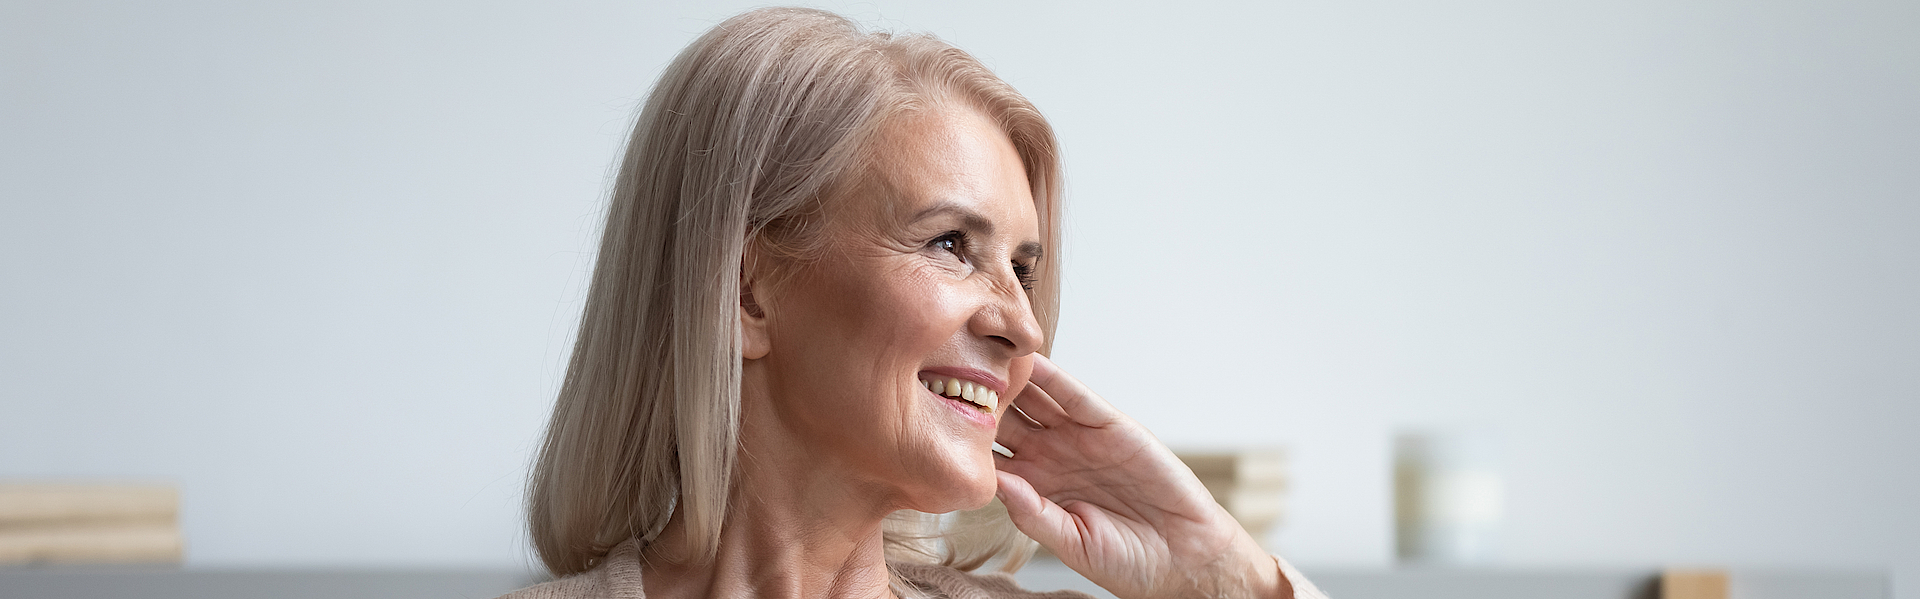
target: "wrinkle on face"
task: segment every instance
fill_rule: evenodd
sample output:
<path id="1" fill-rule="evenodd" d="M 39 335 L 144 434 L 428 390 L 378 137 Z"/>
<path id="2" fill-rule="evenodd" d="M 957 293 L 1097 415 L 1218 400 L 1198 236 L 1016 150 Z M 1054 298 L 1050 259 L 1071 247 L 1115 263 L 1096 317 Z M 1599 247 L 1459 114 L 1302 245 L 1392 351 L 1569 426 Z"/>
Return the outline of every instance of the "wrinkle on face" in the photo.
<path id="1" fill-rule="evenodd" d="M 958 417 L 950 404 L 919 386 L 919 373 L 929 367 L 969 367 L 991 372 L 1009 384 L 1007 401 L 1025 385 L 1037 327 L 1029 297 L 1014 272 L 1012 261 L 1040 251 L 1038 217 L 1024 167 L 1010 141 L 998 127 L 972 109 L 950 108 L 905 114 L 884 128 L 870 149 L 869 167 L 845 191 L 822 202 L 824 249 L 818 258 L 798 265 L 762 303 L 768 318 L 769 353 L 747 365 L 746 395 L 764 397 L 769 422 L 743 422 L 743 444 L 780 445 L 755 449 L 760 456 L 806 455 L 804 464 L 768 465 L 833 480 L 842 499 L 868 498 L 874 511 L 905 509 L 940 512 L 983 505 L 996 486 L 991 451 L 994 433 Z M 970 233 L 963 253 L 956 253 L 928 243 L 956 229 Z M 753 439 L 755 428 L 772 433 L 765 439 Z"/>

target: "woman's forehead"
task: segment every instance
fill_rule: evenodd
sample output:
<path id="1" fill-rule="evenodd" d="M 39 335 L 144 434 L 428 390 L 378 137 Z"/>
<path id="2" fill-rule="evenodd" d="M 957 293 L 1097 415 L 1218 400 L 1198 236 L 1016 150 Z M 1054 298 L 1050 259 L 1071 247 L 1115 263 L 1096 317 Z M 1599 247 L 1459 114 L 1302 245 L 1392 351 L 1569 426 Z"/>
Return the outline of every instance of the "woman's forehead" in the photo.
<path id="1" fill-rule="evenodd" d="M 1009 136 L 983 115 L 968 108 L 918 111 L 894 118 L 882 128 L 872 143 L 860 177 L 864 193 L 852 193 L 841 206 L 853 212 L 905 223 L 934 218 L 956 218 L 979 228 L 1016 227 L 1027 230 L 1023 237 L 1037 234 L 1037 213 L 1031 186 L 1020 157 Z"/>

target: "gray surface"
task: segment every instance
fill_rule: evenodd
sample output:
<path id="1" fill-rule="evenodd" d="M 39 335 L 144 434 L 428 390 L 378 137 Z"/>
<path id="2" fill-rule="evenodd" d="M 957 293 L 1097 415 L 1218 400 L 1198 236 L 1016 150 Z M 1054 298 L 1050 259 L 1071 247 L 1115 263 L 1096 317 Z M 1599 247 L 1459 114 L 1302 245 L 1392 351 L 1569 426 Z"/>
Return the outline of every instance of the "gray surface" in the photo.
<path id="1" fill-rule="evenodd" d="M 1113 595 L 1107 592 L 1057 561 L 1050 559 L 1036 559 L 1016 573 L 1015 577 L 1023 587 L 1033 590 L 1045 590 L 1068 589 L 1083 591 L 1101 599 L 1113 599 Z"/>
<path id="2" fill-rule="evenodd" d="M 1887 573 L 1867 571 L 1848 572 L 1742 571 L 1736 570 L 1730 580 L 1730 599 L 1845 599 L 1862 598 L 1882 599 L 1892 597 L 1891 579 Z"/>
<path id="3" fill-rule="evenodd" d="M 1646 570 L 1530 571 L 1410 569 L 1386 571 L 1317 571 L 1306 573 L 1309 578 L 1332 598 L 1343 599 L 1658 599 L 1656 573 Z"/>
<path id="4" fill-rule="evenodd" d="M 1305 575 L 1333 599 L 1658 599 L 1657 573 L 1654 569 L 1512 570 L 1433 569 L 1361 570 L 1309 569 Z M 1890 580 L 1885 572 L 1863 571 L 1841 572 L 1819 571 L 1735 570 L 1730 575 L 1730 599 L 1886 599 L 1891 596 Z M 1056 561 L 1035 561 L 1015 575 L 1024 587 L 1035 590 L 1074 589 L 1105 599 L 1114 597 Z"/>
<path id="5" fill-rule="evenodd" d="M 196 570 L 81 568 L 0 570 L 0 599 L 487 599 L 538 581 L 532 573 L 496 570 Z"/>
<path id="6" fill-rule="evenodd" d="M 1551 598 L 1556 599 L 1657 599 L 1652 586 L 1654 574 L 1647 571 L 1525 571 L 1393 570 L 1329 570 L 1306 573 L 1310 580 L 1334 599 L 1453 599 Z M 1016 575 L 1024 587 L 1036 590 L 1069 589 L 1080 590 L 1104 599 L 1114 597 L 1056 561 L 1035 561 Z"/>

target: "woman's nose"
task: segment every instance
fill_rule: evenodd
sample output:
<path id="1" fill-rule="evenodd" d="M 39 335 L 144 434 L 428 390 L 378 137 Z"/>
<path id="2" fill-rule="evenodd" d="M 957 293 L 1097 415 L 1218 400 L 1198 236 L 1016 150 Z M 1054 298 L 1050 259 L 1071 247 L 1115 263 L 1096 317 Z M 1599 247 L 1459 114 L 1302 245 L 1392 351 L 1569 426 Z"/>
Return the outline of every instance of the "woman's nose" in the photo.
<path id="1" fill-rule="evenodd" d="M 1044 333 L 1032 308 L 1031 301 L 1021 287 L 1015 285 L 1008 289 L 997 284 L 991 292 L 991 298 L 974 314 L 971 325 L 975 333 L 992 341 L 1015 357 L 1022 356 L 1038 351 L 1044 343 Z"/>

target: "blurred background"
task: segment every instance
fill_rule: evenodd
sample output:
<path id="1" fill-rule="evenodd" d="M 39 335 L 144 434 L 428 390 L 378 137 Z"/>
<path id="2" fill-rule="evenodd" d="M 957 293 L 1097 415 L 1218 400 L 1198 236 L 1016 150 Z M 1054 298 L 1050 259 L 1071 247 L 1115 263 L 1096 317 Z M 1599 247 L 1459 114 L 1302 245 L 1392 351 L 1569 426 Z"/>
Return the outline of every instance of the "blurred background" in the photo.
<path id="1" fill-rule="evenodd" d="M 1505 492 L 1499 563 L 1522 567 L 1713 565 L 1892 570 L 1899 598 L 1920 598 L 1920 260 L 1920 2 L 1856 1 L 1384 2 L 855 2 L 819 4 L 880 28 L 932 32 L 978 55 L 1047 112 L 1063 141 L 1070 193 L 1065 304 L 1055 359 L 1175 446 L 1280 446 L 1288 449 L 1288 509 L 1269 544 L 1305 568 L 1385 566 L 1394 562 L 1392 468 L 1395 431 L 1439 426 L 1498 432 Z M 177 485 L 188 567 L 532 567 L 519 510 L 524 476 L 570 347 L 609 175 L 635 106 L 676 50 L 748 3 L 630 1 L 249 3 L 0 0 L 0 480 L 143 480 Z"/>

